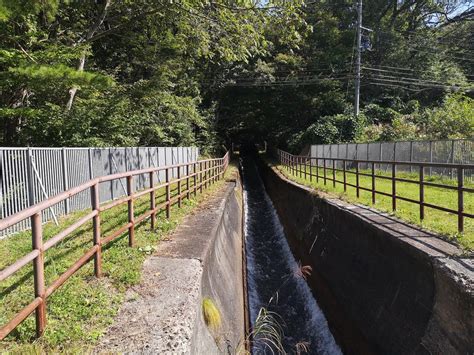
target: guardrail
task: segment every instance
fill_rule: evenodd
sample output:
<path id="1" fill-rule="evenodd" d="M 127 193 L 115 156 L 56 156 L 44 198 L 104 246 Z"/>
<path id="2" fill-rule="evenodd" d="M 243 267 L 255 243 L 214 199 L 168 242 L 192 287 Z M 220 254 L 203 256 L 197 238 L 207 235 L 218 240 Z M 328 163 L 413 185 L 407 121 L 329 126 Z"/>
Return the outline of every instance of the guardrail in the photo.
<path id="1" fill-rule="evenodd" d="M 360 198 L 360 190 L 371 192 L 372 196 L 372 203 L 375 204 L 377 194 L 392 198 L 392 209 L 394 212 L 397 208 L 397 200 L 401 200 L 407 202 L 419 205 L 419 212 L 420 220 L 424 219 L 425 215 L 424 211 L 425 207 L 434 209 L 457 215 L 458 219 L 458 231 L 463 233 L 464 227 L 464 217 L 470 218 L 474 218 L 474 214 L 471 214 L 464 211 L 464 193 L 474 193 L 474 189 L 465 187 L 464 184 L 464 170 L 474 170 L 474 164 L 425 163 L 420 162 L 360 160 L 333 158 L 323 158 L 303 156 L 297 156 L 281 150 L 277 150 L 279 162 L 294 174 L 306 179 L 309 175 L 310 182 L 315 177 L 317 182 L 323 178 L 325 186 L 329 180 L 336 188 L 336 183 L 343 184 L 345 193 L 348 186 L 356 189 L 356 197 Z M 428 186 L 457 191 L 458 199 L 458 206 L 457 210 L 452 209 L 425 202 L 424 186 Z M 457 186 L 447 185 L 425 181 L 425 169 L 434 167 L 457 170 Z M 397 195 L 397 182 L 419 184 L 419 200 L 417 200 Z M 397 166 L 413 166 L 418 167 L 418 180 L 414 180 L 398 177 L 396 176 L 397 170 Z M 391 193 L 376 190 L 376 179 L 385 179 L 391 181 Z M 391 168 L 391 176 L 376 175 L 376 164 L 388 164 Z M 371 188 L 360 186 L 359 176 L 371 177 Z M 368 164 L 370 173 L 360 172 L 360 164 Z M 353 174 L 356 178 L 355 184 L 347 182 L 347 174 Z M 336 172 L 342 172 L 343 176 L 343 181 L 336 179 Z M 341 168 L 336 167 L 336 162 L 340 162 Z M 316 167 L 316 174 L 313 173 L 313 167 Z M 322 169 L 322 175 L 319 174 Z"/>
<path id="2" fill-rule="evenodd" d="M 34 289 L 35 299 L 21 310 L 16 316 L 0 329 L 0 341 L 4 338 L 34 311 L 36 311 L 36 336 L 41 336 L 45 330 L 46 322 L 46 299 L 70 277 L 92 258 L 94 258 L 94 272 L 96 277 L 100 277 L 102 272 L 102 247 L 128 231 L 129 247 L 134 247 L 134 227 L 150 216 L 151 228 L 155 228 L 156 216 L 157 212 L 166 208 L 166 218 L 170 218 L 170 207 L 176 203 L 181 207 L 181 201 L 185 198 L 190 198 L 191 192 L 195 195 L 204 188 L 222 178 L 229 164 L 229 152 L 222 158 L 204 160 L 155 168 L 143 169 L 105 176 L 91 180 L 30 207 L 0 221 L 0 231 L 5 229 L 27 218 L 31 218 L 32 234 L 32 251 L 11 265 L 0 271 L 0 282 L 7 278 L 29 263 L 33 261 Z M 89 250 L 66 271 L 46 288 L 44 270 L 44 253 L 92 219 L 93 247 Z M 90 188 L 92 211 L 56 235 L 43 242 L 42 211 L 73 196 Z M 101 230 L 100 213 L 125 203 L 128 205 L 128 222 L 108 236 L 102 237 Z M 112 201 L 103 206 L 100 202 L 99 189 L 100 184 L 126 178 L 127 196 Z M 134 201 L 138 198 L 147 194 L 150 196 L 150 209 L 138 217 L 134 216 Z M 134 177 L 149 174 L 149 188 L 139 191 L 134 191 Z M 162 188 L 166 188 L 166 202 L 156 206 L 155 191 Z M 154 174 L 165 171 L 165 182 L 159 185 L 154 185 Z M 171 198 L 171 184 L 177 184 L 177 195 Z M 177 179 L 170 179 L 175 171 Z M 192 178 L 192 187 L 190 184 Z"/>

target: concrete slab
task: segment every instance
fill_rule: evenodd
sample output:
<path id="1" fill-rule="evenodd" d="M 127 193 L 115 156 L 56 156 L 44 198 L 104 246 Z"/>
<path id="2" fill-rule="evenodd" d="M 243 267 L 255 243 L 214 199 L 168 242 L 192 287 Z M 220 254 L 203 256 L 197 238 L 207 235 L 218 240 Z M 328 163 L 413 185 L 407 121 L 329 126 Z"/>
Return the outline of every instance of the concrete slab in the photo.
<path id="1" fill-rule="evenodd" d="M 127 292 L 127 299 L 120 311 L 118 316 L 96 349 L 97 352 L 144 353 L 154 354 L 161 353 L 186 354 L 190 352 L 190 341 L 196 315 L 196 304 L 199 298 L 200 279 L 202 271 L 201 261 L 194 259 L 177 259 L 154 256 L 144 262 L 142 282 L 137 286 Z"/>

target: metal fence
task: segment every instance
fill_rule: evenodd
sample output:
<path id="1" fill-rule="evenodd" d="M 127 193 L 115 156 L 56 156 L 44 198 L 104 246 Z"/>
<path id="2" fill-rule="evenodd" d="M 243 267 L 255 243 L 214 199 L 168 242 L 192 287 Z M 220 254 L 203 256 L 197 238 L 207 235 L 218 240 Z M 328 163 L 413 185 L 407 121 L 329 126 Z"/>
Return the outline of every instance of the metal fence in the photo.
<path id="1" fill-rule="evenodd" d="M 310 154 L 312 158 L 344 159 L 353 160 L 384 161 L 415 162 L 426 163 L 467 164 L 474 164 L 474 140 L 449 140 L 415 141 L 383 142 L 363 143 L 355 143 L 320 145 L 311 145 Z M 442 167 L 431 167 L 427 173 L 430 175 L 434 174 L 452 178 L 456 178 L 456 172 L 451 169 Z M 400 166 L 399 170 L 411 172 L 416 172 L 415 166 L 410 165 Z M 387 164 L 382 164 L 381 169 L 389 171 L 391 165 Z M 473 179 L 472 172 L 466 172 L 465 178 Z M 361 169 L 367 169 L 370 167 L 366 164 L 361 164 Z"/>
<path id="2" fill-rule="evenodd" d="M 96 177 L 140 169 L 192 162 L 198 160 L 199 150 L 195 147 L 128 147 L 126 148 L 0 148 L 0 215 L 2 219 L 14 214 L 59 193 L 79 185 Z M 90 207 L 90 191 L 86 190 L 59 203 L 42 212 L 42 218 L 44 222 L 54 220 L 56 223 L 59 216 Z M 126 179 L 119 179 L 100 186 L 100 201 L 107 201 L 126 195 Z M 0 237 L 30 228 L 30 220 L 25 220 L 13 226 L 0 232 Z M 136 189 L 141 189 L 148 185 L 147 176 L 141 176 L 135 180 Z M 155 176 L 156 182 L 164 181 L 166 174 L 162 171 Z M 171 178 L 175 178 L 177 173 L 173 170 Z"/>
<path id="3" fill-rule="evenodd" d="M 474 214 L 466 212 L 464 208 L 464 198 L 466 193 L 470 194 L 474 193 L 474 188 L 464 186 L 464 176 L 466 172 L 474 170 L 474 164 L 431 163 L 398 161 L 356 159 L 311 157 L 294 155 L 281 150 L 277 150 L 278 161 L 294 176 L 307 179 L 311 182 L 315 178 L 316 182 L 323 181 L 325 186 L 330 181 L 335 189 L 337 184 L 342 184 L 346 193 L 348 187 L 355 188 L 357 198 L 360 198 L 360 191 L 370 192 L 372 197 L 372 204 L 376 204 L 376 195 L 392 198 L 392 211 L 397 211 L 397 201 L 400 200 L 418 205 L 420 220 L 425 219 L 425 207 L 457 215 L 458 219 L 458 232 L 464 232 L 464 218 L 474 218 Z M 425 201 L 425 187 L 435 187 L 441 189 L 455 191 L 458 200 L 457 209 L 449 208 Z M 425 180 L 425 171 L 431 168 L 445 168 L 456 172 L 457 185 L 442 184 Z M 419 194 L 418 199 L 408 198 L 397 193 L 397 186 L 400 182 L 419 185 Z M 415 166 L 418 172 L 415 179 L 409 179 L 397 176 L 397 172 L 404 166 Z M 391 174 L 381 175 L 377 174 L 377 166 L 382 164 L 390 166 Z M 390 181 L 391 185 L 391 192 L 380 191 L 378 185 L 381 180 Z M 369 178 L 371 182 L 371 187 L 362 186 L 360 182 L 361 177 Z M 355 184 L 348 181 L 349 175 L 355 176 Z M 362 165 L 369 166 L 369 171 L 360 171 Z"/>
<path id="4" fill-rule="evenodd" d="M 171 206 L 175 204 L 180 207 L 183 199 L 190 199 L 191 194 L 197 194 L 223 178 L 229 163 L 229 152 L 221 158 L 204 160 L 197 162 L 192 162 L 176 164 L 168 164 L 164 167 L 154 167 L 119 173 L 89 180 L 75 187 L 56 195 L 48 200 L 30 207 L 22 211 L 0 221 L 0 230 L 5 230 L 25 219 L 30 219 L 32 227 L 32 251 L 0 271 L 0 283 L 31 262 L 33 263 L 34 292 L 35 298 L 18 313 L 5 325 L 0 325 L 0 341 L 4 338 L 31 314 L 34 310 L 36 314 L 36 333 L 38 337 L 42 335 L 46 327 L 47 298 L 85 264 L 94 258 L 94 273 L 96 277 L 102 277 L 102 248 L 117 238 L 128 232 L 129 247 L 135 246 L 135 227 L 149 218 L 152 230 L 156 228 L 156 216 L 159 211 L 166 210 L 166 218 L 170 218 Z M 91 221 L 92 225 L 90 236 L 93 247 L 87 251 L 71 266 L 54 281 L 47 285 L 45 281 L 45 252 Z M 47 240 L 43 239 L 42 212 L 60 203 L 65 203 L 70 196 L 89 190 L 92 197 L 88 202 L 91 212 Z M 113 231 L 102 231 L 100 213 L 123 204 L 127 204 L 128 222 Z M 101 186 L 122 179 L 126 180 L 126 196 L 104 205 L 100 197 Z M 134 204 L 142 196 L 146 198 L 149 196 L 150 208 L 140 215 L 136 216 Z M 136 190 L 143 176 L 148 176 L 148 186 L 142 186 L 141 191 Z M 156 186 L 154 182 L 162 172 L 165 176 L 165 180 Z M 164 188 L 166 191 L 164 200 L 157 196 L 157 191 Z M 172 192 L 172 185 L 177 186 Z M 156 205 L 158 197 L 160 205 Z M 170 176 L 177 176 L 173 180 Z"/>

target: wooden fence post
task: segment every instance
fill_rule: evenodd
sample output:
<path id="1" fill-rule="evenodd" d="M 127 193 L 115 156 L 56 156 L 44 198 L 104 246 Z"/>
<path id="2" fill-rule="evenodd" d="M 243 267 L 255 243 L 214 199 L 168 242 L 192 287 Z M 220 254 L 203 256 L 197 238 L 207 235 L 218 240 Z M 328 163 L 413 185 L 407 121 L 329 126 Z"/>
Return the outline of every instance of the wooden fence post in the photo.
<path id="1" fill-rule="evenodd" d="M 33 262 L 34 274 L 34 281 L 35 297 L 41 298 L 41 302 L 36 309 L 35 316 L 36 314 L 36 334 L 39 338 L 44 332 L 46 324 L 46 305 L 45 288 L 44 265 L 44 252 L 43 247 L 42 224 L 41 212 L 38 212 L 31 217 L 32 234 L 32 248 L 40 252 Z"/>

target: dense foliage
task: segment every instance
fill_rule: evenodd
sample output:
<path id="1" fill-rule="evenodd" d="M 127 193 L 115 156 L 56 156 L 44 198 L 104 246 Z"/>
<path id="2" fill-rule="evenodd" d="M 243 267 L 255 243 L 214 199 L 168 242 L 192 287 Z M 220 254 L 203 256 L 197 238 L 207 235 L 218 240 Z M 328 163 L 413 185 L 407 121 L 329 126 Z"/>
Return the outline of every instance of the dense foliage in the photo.
<path id="1" fill-rule="evenodd" d="M 471 137 L 474 130 L 474 104 L 469 91 L 473 65 L 472 53 L 473 11 L 463 2 L 427 0 L 368 0 L 364 2 L 364 25 L 374 31 L 364 33 L 363 42 L 362 114 L 356 119 L 352 113 L 355 12 L 354 2 L 345 0 L 329 1 L 182 0 L 97 0 L 93 1 L 57 0 L 0 0 L 0 114 L 2 127 L 1 146 L 56 146 L 159 145 L 196 144 L 210 150 L 234 140 L 265 140 L 298 149 L 307 143 L 414 138 Z"/>

